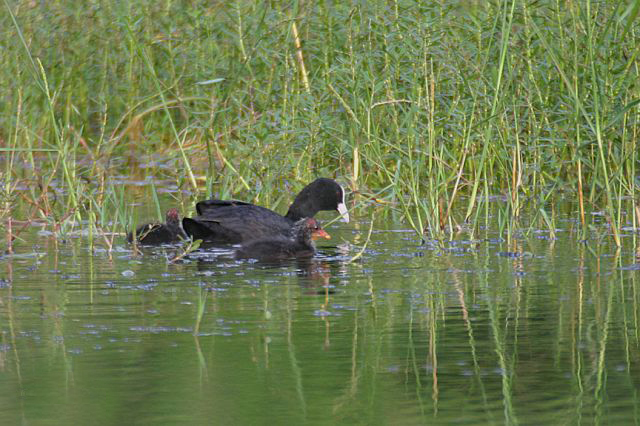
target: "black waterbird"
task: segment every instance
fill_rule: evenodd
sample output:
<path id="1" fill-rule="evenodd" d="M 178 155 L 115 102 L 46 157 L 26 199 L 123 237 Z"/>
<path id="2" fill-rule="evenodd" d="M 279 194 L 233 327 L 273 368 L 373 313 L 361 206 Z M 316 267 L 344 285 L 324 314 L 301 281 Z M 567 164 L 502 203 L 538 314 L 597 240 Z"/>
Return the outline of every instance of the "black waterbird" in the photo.
<path id="1" fill-rule="evenodd" d="M 327 210 L 336 210 L 341 216 L 343 221 L 348 222 L 349 216 L 345 203 L 345 191 L 335 180 L 326 178 L 318 178 L 307 186 L 297 195 L 285 216 L 263 207 L 240 201 L 216 200 L 209 200 L 198 202 L 196 206 L 198 216 L 191 218 L 184 218 L 182 222 L 184 231 L 195 240 L 199 239 L 211 243 L 227 243 L 234 244 L 259 239 L 276 236 L 288 237 L 294 224 L 301 219 L 313 217 L 318 211 Z"/>
<path id="2" fill-rule="evenodd" d="M 173 208 L 167 211 L 166 216 L 166 223 L 147 223 L 137 228 L 135 234 L 137 243 L 144 245 L 155 245 L 176 243 L 187 238 L 182 228 L 178 211 L 177 209 Z M 127 236 L 127 242 L 133 242 L 133 233 L 129 232 Z"/>
<path id="3" fill-rule="evenodd" d="M 305 258 L 312 257 L 315 253 L 315 246 L 313 240 L 319 238 L 323 238 L 330 239 L 330 235 L 322 229 L 316 220 L 312 218 L 298 220 L 290 229 L 290 233 L 289 237 L 278 235 L 246 242 L 236 252 L 236 258 L 251 258 L 263 261 L 276 261 L 291 258 Z"/>

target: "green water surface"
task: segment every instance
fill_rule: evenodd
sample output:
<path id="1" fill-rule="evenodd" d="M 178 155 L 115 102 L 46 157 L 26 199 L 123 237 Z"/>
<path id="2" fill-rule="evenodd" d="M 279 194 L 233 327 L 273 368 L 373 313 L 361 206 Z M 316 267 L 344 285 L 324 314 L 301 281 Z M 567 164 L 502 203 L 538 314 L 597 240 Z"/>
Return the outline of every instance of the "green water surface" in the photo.
<path id="1" fill-rule="evenodd" d="M 271 266 L 233 260 L 228 249 L 199 253 L 173 265 L 167 262 L 177 248 L 146 248 L 140 257 L 120 237 L 113 252 L 88 249 L 86 237 L 70 235 L 63 240 L 32 229 L 14 252 L 0 257 L 0 417 L 6 425 L 214 424 L 219 425 L 294 424 L 637 424 L 640 420 L 639 375 L 639 264 L 633 249 L 637 235 L 625 233 L 625 249 L 617 252 L 607 237 L 580 242 L 571 221 L 565 221 L 552 239 L 548 232 L 517 233 L 510 243 L 493 231 L 481 229 L 478 235 L 459 234 L 446 243 L 422 242 L 402 224 L 377 223 L 362 258 L 348 262 L 361 248 L 370 226 L 367 221 L 327 226 L 334 239 L 320 244 L 318 256 L 311 262 L 292 262 Z"/>

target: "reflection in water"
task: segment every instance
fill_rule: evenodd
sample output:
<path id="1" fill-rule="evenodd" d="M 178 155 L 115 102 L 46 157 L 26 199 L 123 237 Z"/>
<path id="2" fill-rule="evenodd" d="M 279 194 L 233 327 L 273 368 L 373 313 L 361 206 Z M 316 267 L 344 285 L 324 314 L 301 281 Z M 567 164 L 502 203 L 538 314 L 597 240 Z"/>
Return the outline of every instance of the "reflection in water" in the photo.
<path id="1" fill-rule="evenodd" d="M 523 235 L 504 242 L 495 234 L 435 244 L 420 244 L 409 231 L 377 229 L 359 260 L 349 262 L 358 249 L 346 244 L 320 245 L 317 257 L 270 264 L 234 260 L 233 247 L 202 250 L 171 263 L 179 249 L 168 247 L 143 248 L 140 256 L 121 243 L 112 254 L 87 252 L 85 241 L 77 237 L 63 244 L 37 235 L 2 258 L 0 281 L 0 369 L 5 377 L 0 388 L 0 407 L 7 424 L 44 422 L 55 417 L 71 424 L 87 424 L 100 417 L 106 423 L 135 423 L 209 423 L 213 418 L 224 424 L 285 423 L 524 423 L 637 422 L 638 400 L 636 389 L 639 347 L 637 250 L 632 242 L 619 252 L 604 241 L 592 247 L 556 230 L 556 240 Z M 333 241 L 348 241 L 361 248 L 369 226 L 332 229 Z"/>

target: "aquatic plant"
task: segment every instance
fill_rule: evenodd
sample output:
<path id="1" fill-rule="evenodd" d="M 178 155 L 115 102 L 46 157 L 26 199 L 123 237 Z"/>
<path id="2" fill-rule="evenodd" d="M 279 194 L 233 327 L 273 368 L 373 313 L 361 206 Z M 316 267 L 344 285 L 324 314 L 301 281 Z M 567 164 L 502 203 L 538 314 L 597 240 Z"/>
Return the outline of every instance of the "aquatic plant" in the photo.
<path id="1" fill-rule="evenodd" d="M 619 230 L 625 223 L 637 228 L 638 168 L 638 52 L 637 7 L 617 2 L 455 2 L 373 1 L 362 4 L 311 2 L 282 3 L 245 1 L 205 3 L 186 1 L 121 3 L 93 0 L 81 9 L 72 1 L 3 2 L 0 83 L 5 89 L 0 105 L 3 217 L 43 221 L 73 229 L 83 218 L 121 232 L 132 224 L 124 221 L 132 201 L 145 191 L 131 185 L 124 197 L 116 197 L 123 182 L 113 176 L 170 181 L 178 190 L 171 201 L 187 213 L 196 199 L 231 196 L 282 209 L 300 188 L 317 176 L 338 176 L 349 183 L 357 201 L 366 205 L 378 188 L 388 188 L 376 197 L 387 212 L 407 221 L 419 235 L 442 238 L 465 222 L 472 232 L 488 219 L 488 204 L 497 196 L 506 201 L 501 212 L 506 232 L 517 227 L 523 209 L 536 214 L 535 226 L 553 228 L 552 206 L 558 197 L 574 200 L 583 231 L 593 224 L 589 211 L 601 212 L 616 244 L 620 244 Z M 101 209 L 100 219 L 90 216 L 90 209 Z"/>

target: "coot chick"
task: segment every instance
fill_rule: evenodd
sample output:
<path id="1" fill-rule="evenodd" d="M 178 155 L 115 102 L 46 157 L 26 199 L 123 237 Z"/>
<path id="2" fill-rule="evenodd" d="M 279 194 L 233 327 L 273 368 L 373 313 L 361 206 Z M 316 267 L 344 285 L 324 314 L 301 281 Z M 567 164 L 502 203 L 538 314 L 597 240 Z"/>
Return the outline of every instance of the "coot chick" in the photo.
<path id="1" fill-rule="evenodd" d="M 349 218 L 345 203 L 345 191 L 335 180 L 326 178 L 318 178 L 307 186 L 297 195 L 285 216 L 263 207 L 240 201 L 216 200 L 201 201 L 196 204 L 197 217 L 183 219 L 183 230 L 194 239 L 200 239 L 206 242 L 236 244 L 252 240 L 278 236 L 289 237 L 291 229 L 299 219 L 312 217 L 320 210 L 335 210 L 339 212 L 343 221 L 348 222 Z"/>
<path id="2" fill-rule="evenodd" d="M 251 258 L 263 261 L 275 261 L 293 258 L 299 258 L 312 257 L 315 252 L 315 246 L 313 240 L 319 238 L 323 238 L 330 239 L 330 235 L 322 229 L 316 220 L 312 218 L 307 218 L 296 221 L 294 225 L 290 230 L 290 235 L 288 238 L 280 235 L 250 241 L 244 244 L 236 253 L 236 258 L 242 259 Z"/>
<path id="3" fill-rule="evenodd" d="M 150 223 L 142 225 L 136 229 L 136 239 L 138 244 L 149 245 L 155 245 L 175 243 L 187 238 L 181 226 L 178 210 L 174 208 L 167 210 L 166 217 L 166 223 Z M 128 243 L 133 241 L 133 233 L 128 233 L 127 239 Z"/>

